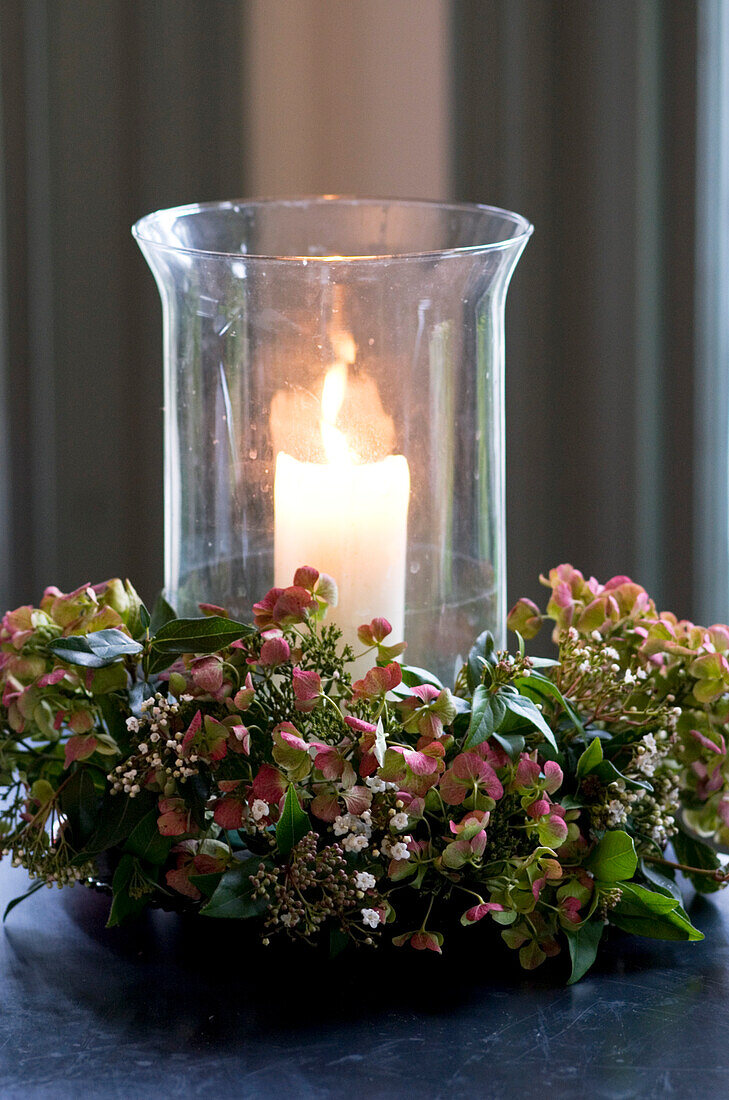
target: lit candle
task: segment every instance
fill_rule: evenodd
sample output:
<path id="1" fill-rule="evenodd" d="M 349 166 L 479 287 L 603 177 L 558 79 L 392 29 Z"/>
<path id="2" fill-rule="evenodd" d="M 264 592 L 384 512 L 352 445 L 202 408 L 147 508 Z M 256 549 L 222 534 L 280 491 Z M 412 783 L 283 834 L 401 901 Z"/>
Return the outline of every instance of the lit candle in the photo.
<path id="1" fill-rule="evenodd" d="M 403 640 L 404 628 L 407 532 L 407 516 L 410 488 L 409 467 L 403 455 L 389 455 L 378 461 L 363 464 L 359 455 L 351 449 L 346 435 L 336 425 L 346 392 L 348 370 L 346 361 L 335 364 L 326 374 L 322 391 L 319 429 L 326 463 L 301 461 L 282 450 L 277 455 L 274 488 L 275 529 L 274 534 L 274 563 L 275 585 L 288 586 L 298 565 L 310 565 L 335 577 L 339 591 L 338 605 L 327 616 L 343 631 L 343 640 L 360 651 L 356 628 L 376 616 L 386 617 L 393 627 L 392 642 Z"/>

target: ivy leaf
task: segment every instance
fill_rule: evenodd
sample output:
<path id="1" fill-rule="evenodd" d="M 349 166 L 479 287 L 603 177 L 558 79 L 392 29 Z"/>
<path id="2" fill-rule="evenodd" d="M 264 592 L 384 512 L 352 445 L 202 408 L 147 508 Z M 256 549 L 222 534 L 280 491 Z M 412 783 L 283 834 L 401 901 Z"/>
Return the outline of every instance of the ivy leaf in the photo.
<path id="1" fill-rule="evenodd" d="M 289 855 L 294 846 L 311 830 L 311 824 L 308 815 L 301 808 L 294 788 L 291 784 L 288 788 L 282 812 L 276 827 L 276 839 L 279 852 L 285 857 Z"/>
<path id="2" fill-rule="evenodd" d="M 576 774 L 579 779 L 591 772 L 596 765 L 603 761 L 603 751 L 600 739 L 596 737 L 588 746 L 581 755 L 577 763 Z"/>
<path id="3" fill-rule="evenodd" d="M 632 838 L 623 830 L 612 830 L 605 834 L 591 854 L 585 865 L 599 881 L 607 883 L 622 882 L 632 877 L 637 868 L 637 858 Z"/>
<path id="4" fill-rule="evenodd" d="M 152 640 L 152 646 L 156 653 L 178 655 L 188 653 L 201 654 L 215 652 L 225 648 L 233 642 L 256 633 L 255 628 L 249 624 L 237 622 L 220 616 L 209 616 L 200 618 L 184 619 L 175 619 L 168 622 L 157 631 Z"/>
<path id="5" fill-rule="evenodd" d="M 15 907 L 41 889 L 46 885 L 45 880 L 40 879 L 33 882 L 23 894 L 16 897 L 9 902 L 4 912 L 3 919 L 3 923 Z"/>
<path id="6" fill-rule="evenodd" d="M 157 823 L 159 815 L 157 810 L 153 809 L 147 813 L 131 832 L 124 846 L 124 851 L 136 856 L 146 862 L 156 865 L 164 864 L 172 845 L 172 838 L 160 835 Z"/>
<path id="7" fill-rule="evenodd" d="M 539 730 L 543 735 L 546 741 L 558 752 L 558 747 L 552 731 L 541 713 L 533 701 L 521 695 L 500 693 L 500 697 L 505 704 L 507 710 L 514 715 L 524 719 Z"/>
<path id="8" fill-rule="evenodd" d="M 66 662 L 88 668 L 103 668 L 126 656 L 140 654 L 143 649 L 141 644 L 116 628 L 110 628 L 84 635 L 60 638 L 48 645 L 48 649 L 55 655 Z"/>
<path id="9" fill-rule="evenodd" d="M 162 592 L 157 597 L 153 608 L 149 625 L 149 631 L 152 636 L 156 635 L 164 625 L 177 618 L 176 613 L 172 607 L 165 598 Z"/>
<path id="10" fill-rule="evenodd" d="M 581 979 L 594 963 L 604 928 L 604 922 L 600 917 L 585 922 L 575 931 L 565 930 L 568 942 L 572 967 L 568 985 L 573 984 Z"/>
<path id="11" fill-rule="evenodd" d="M 245 919 L 262 914 L 270 903 L 266 897 L 253 898 L 253 885 L 249 878 L 258 871 L 260 863 L 267 861 L 255 856 L 233 866 L 223 874 L 210 899 L 201 910 L 205 916 L 220 918 Z"/>
<path id="12" fill-rule="evenodd" d="M 672 838 L 671 842 L 677 858 L 680 863 L 700 869 L 717 870 L 721 866 L 716 854 L 707 844 L 688 834 L 681 828 L 679 822 L 679 830 Z M 688 872 L 683 872 L 697 891 L 704 893 L 715 892 L 721 888 L 721 884 L 709 875 L 701 875 Z"/>

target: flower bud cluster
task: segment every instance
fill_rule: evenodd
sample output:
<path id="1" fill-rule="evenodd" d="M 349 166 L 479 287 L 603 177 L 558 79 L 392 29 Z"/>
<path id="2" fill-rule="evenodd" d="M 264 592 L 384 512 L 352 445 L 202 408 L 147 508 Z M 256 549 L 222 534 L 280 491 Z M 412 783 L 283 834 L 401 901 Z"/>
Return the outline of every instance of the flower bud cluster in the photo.
<path id="1" fill-rule="evenodd" d="M 343 848 L 339 843 L 325 846 L 318 851 L 318 836 L 312 830 L 294 847 L 287 866 L 260 864 L 256 873 L 250 877 L 254 898 L 267 898 L 269 903 L 264 924 L 267 934 L 283 931 L 308 939 L 315 936 L 325 922 L 334 919 L 345 926 L 361 917 L 362 898 L 374 898 L 375 877 L 366 872 L 350 873 Z M 365 921 L 371 929 L 375 926 L 369 914 Z"/>
<path id="2" fill-rule="evenodd" d="M 653 793 L 646 792 L 633 813 L 633 826 L 638 835 L 647 837 L 661 848 L 665 848 L 666 844 L 677 833 L 676 816 L 680 806 L 679 793 L 679 778 L 675 772 L 666 768 L 662 768 L 651 779 Z"/>
<path id="3" fill-rule="evenodd" d="M 607 889 L 601 889 L 597 908 L 597 912 L 605 919 L 609 911 L 615 908 L 621 900 L 624 892 L 618 887 L 614 887 Z"/>
<path id="4" fill-rule="evenodd" d="M 3 858 L 11 857 L 11 866 L 24 868 L 32 878 L 42 878 L 49 888 L 55 885 L 60 889 L 65 886 L 71 886 L 93 880 L 96 874 L 96 868 L 93 861 L 87 861 L 78 865 L 71 864 L 73 854 L 63 842 L 58 843 L 52 842 L 45 830 L 26 830 L 18 839 L 14 846 L 3 849 L 0 854 Z"/>

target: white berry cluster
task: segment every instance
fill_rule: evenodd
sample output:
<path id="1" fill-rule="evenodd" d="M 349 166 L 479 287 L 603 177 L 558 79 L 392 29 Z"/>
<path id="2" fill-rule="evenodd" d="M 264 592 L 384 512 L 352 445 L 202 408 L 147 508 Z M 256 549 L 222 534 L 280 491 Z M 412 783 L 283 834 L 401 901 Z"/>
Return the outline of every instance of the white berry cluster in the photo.
<path id="1" fill-rule="evenodd" d="M 108 777 L 112 794 L 123 793 L 132 798 L 136 796 L 150 773 L 155 773 L 155 778 L 163 787 L 166 793 L 173 793 L 176 780 L 185 779 L 197 774 L 196 764 L 198 757 L 193 753 L 184 757 L 182 744 L 184 732 L 177 717 L 180 710 L 179 704 L 168 699 L 158 691 L 154 696 L 143 701 L 140 707 L 140 717 L 129 717 L 126 722 L 128 731 L 139 736 L 136 749 L 128 759 L 115 767 Z M 185 703 L 193 700 L 191 695 L 181 695 L 180 702 Z"/>

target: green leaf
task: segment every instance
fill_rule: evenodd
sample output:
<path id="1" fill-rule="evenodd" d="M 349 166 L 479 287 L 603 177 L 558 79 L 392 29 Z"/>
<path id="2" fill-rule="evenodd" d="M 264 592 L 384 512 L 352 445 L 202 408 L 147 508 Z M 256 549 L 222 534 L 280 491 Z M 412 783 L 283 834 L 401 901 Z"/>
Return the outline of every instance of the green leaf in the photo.
<path id="1" fill-rule="evenodd" d="M 699 941 L 704 938 L 703 934 L 693 926 L 688 916 L 675 898 L 670 898 L 662 893 L 648 890 L 634 883 L 621 883 L 620 888 L 623 896 L 620 901 L 608 914 L 611 923 L 625 931 L 650 938 L 670 940 Z"/>
<path id="2" fill-rule="evenodd" d="M 131 832 L 124 846 L 124 851 L 136 856 L 146 862 L 157 865 L 164 863 L 168 855 L 173 842 L 173 838 L 160 836 L 157 824 L 159 814 L 157 810 L 153 809 L 143 817 Z"/>
<path id="3" fill-rule="evenodd" d="M 73 848 L 77 851 L 82 850 L 92 835 L 96 826 L 101 798 L 95 786 L 91 769 L 79 765 L 62 788 L 59 798 L 60 809 L 69 821 Z"/>
<path id="4" fill-rule="evenodd" d="M 276 827 L 276 839 L 279 852 L 285 857 L 289 855 L 294 846 L 311 830 L 311 824 L 308 815 L 301 808 L 294 788 L 291 784 L 287 791 L 283 809 Z"/>
<path id="5" fill-rule="evenodd" d="M 349 936 L 339 928 L 333 928 L 330 930 L 329 943 L 329 958 L 333 959 L 343 952 L 349 943 Z"/>
<path id="6" fill-rule="evenodd" d="M 185 784 L 185 799 L 188 807 L 191 811 L 193 819 L 200 829 L 205 829 L 205 818 L 207 803 L 211 795 L 211 782 L 201 772 L 188 778 Z"/>
<path id="7" fill-rule="evenodd" d="M 3 923 L 15 907 L 41 889 L 46 885 L 45 880 L 40 879 L 33 882 L 25 892 L 21 895 L 16 897 L 9 902 L 4 912 L 3 919 Z"/>
<path id="8" fill-rule="evenodd" d="M 656 866 L 649 861 L 644 857 L 640 862 L 640 869 L 642 874 L 651 884 L 655 889 L 669 896 L 674 897 L 679 903 L 683 903 L 680 889 L 677 883 L 667 875 L 657 870 Z"/>
<path id="9" fill-rule="evenodd" d="M 620 882 L 631 878 L 637 869 L 637 858 L 632 838 L 623 830 L 614 830 L 606 833 L 591 854 L 585 865 L 599 881 L 607 883 Z"/>
<path id="10" fill-rule="evenodd" d="M 603 751 L 600 739 L 596 737 L 588 746 L 581 755 L 577 763 L 576 773 L 577 777 L 581 778 L 591 772 L 595 766 L 603 761 Z"/>
<path id="11" fill-rule="evenodd" d="M 672 837 L 672 845 L 678 861 L 683 864 L 700 869 L 713 870 L 719 869 L 721 865 L 714 851 L 706 844 L 697 838 L 688 834 L 681 828 L 679 822 L 679 831 Z M 683 872 L 697 891 L 704 893 L 715 892 L 721 888 L 720 883 L 709 875 L 694 874 L 690 872 Z"/>
<path id="12" fill-rule="evenodd" d="M 220 616 L 210 616 L 198 618 L 171 620 L 158 631 L 152 640 L 152 647 L 158 654 L 211 653 L 227 647 L 233 642 L 256 633 L 255 628 L 249 624 L 237 622 Z"/>
<path id="13" fill-rule="evenodd" d="M 109 928 L 117 926 L 130 917 L 139 915 L 147 905 L 148 900 L 146 896 L 132 898 L 129 893 L 129 887 L 135 872 L 135 858 L 130 854 L 123 854 L 119 861 L 112 881 L 113 897 L 112 905 L 106 927 Z"/>
<path id="14" fill-rule="evenodd" d="M 146 635 L 151 623 L 151 616 L 145 604 L 141 603 L 139 607 L 139 623 L 142 636 Z"/>
<path id="15" fill-rule="evenodd" d="M 680 901 L 671 895 L 668 895 L 661 891 L 655 891 L 636 883 L 623 882 L 620 887 L 623 894 L 623 903 L 627 905 L 628 900 L 633 901 L 640 910 L 659 915 L 671 912 L 681 905 Z"/>
<path id="16" fill-rule="evenodd" d="M 630 934 L 642 936 L 646 938 L 674 941 L 697 941 L 703 939 L 703 934 L 692 926 L 688 928 L 681 922 L 673 919 L 676 914 L 670 914 L 664 918 L 658 918 L 652 915 L 636 916 L 625 915 L 618 906 L 609 913 L 610 924 Z"/>
<path id="17" fill-rule="evenodd" d="M 419 686 L 426 684 L 435 687 L 439 690 L 442 690 L 444 686 L 438 678 L 427 670 L 413 666 L 406 666 L 401 666 L 402 678 L 402 682 L 410 687 Z"/>
<path id="18" fill-rule="evenodd" d="M 569 795 L 560 796 L 559 801 L 564 810 L 568 810 L 585 808 L 588 804 L 583 799 Z"/>
<path id="19" fill-rule="evenodd" d="M 125 618 L 125 623 L 132 637 L 141 642 L 145 642 L 150 620 L 149 611 L 127 580 L 132 600 L 132 605 Z"/>
<path id="20" fill-rule="evenodd" d="M 547 677 L 534 670 L 529 677 L 518 677 L 514 682 L 520 692 L 530 691 L 538 695 L 552 697 L 565 711 L 577 731 L 584 736 L 585 730 L 579 716 L 570 703 L 555 684 Z M 550 665 L 558 664 L 558 662 L 548 662 L 544 659 L 531 658 L 533 663 L 537 667 L 536 662 L 543 660 Z"/>
<path id="21" fill-rule="evenodd" d="M 100 668 L 108 666 L 123 657 L 142 653 L 143 646 L 115 627 L 103 630 L 83 635 L 60 638 L 48 645 L 48 649 L 55 655 L 66 662 L 88 668 Z"/>
<path id="22" fill-rule="evenodd" d="M 144 665 L 144 671 L 145 679 L 149 679 L 157 675 L 172 665 L 177 658 L 177 654 L 162 652 L 157 652 L 150 648 L 145 656 Z"/>
<path id="23" fill-rule="evenodd" d="M 211 898 L 220 882 L 222 877 L 221 872 L 216 873 L 200 875 L 189 875 L 189 881 L 207 898 Z"/>
<path id="24" fill-rule="evenodd" d="M 495 664 L 495 644 L 492 634 L 488 631 L 484 631 L 478 637 L 469 652 L 466 668 L 468 686 L 471 692 L 475 691 L 477 685 L 482 683 L 484 664 Z"/>
<path id="25" fill-rule="evenodd" d="M 209 917 L 239 919 L 246 919 L 262 914 L 270 904 L 266 896 L 253 898 L 253 886 L 249 878 L 258 871 L 260 863 L 267 861 L 258 857 L 253 857 L 240 863 L 236 864 L 223 874 L 218 885 L 207 904 L 201 909 L 201 913 Z"/>
<path id="26" fill-rule="evenodd" d="M 484 685 L 480 684 L 474 690 L 470 720 L 466 739 L 464 743 L 464 751 L 473 748 L 489 738 L 494 733 L 495 724 L 490 692 Z"/>
<path id="27" fill-rule="evenodd" d="M 596 777 L 606 786 L 615 781 L 621 781 L 627 789 L 634 790 L 638 789 L 652 791 L 652 786 L 649 782 L 636 780 L 623 775 L 611 761 L 604 759 L 601 738 L 596 736 L 584 751 L 577 762 L 576 775 L 580 780 L 589 774 Z"/>
<path id="28" fill-rule="evenodd" d="M 143 792 L 132 799 L 119 795 L 113 796 L 107 795 L 98 813 L 99 825 L 84 848 L 84 855 L 90 857 L 117 846 L 127 838 L 156 801 L 149 793 Z"/>
<path id="29" fill-rule="evenodd" d="M 516 760 L 525 747 L 525 738 L 520 734 L 503 734 L 498 731 L 494 731 L 492 735 L 493 739 L 504 749 L 512 760 Z"/>
<path id="30" fill-rule="evenodd" d="M 552 731 L 540 711 L 532 700 L 518 694 L 499 693 L 499 697 L 503 700 L 508 711 L 518 717 L 525 719 L 542 733 L 545 739 L 558 752 L 558 747 Z"/>
<path id="31" fill-rule="evenodd" d="M 572 966 L 570 978 L 567 984 L 573 984 L 581 979 L 594 963 L 604 928 L 604 921 L 600 918 L 595 918 L 584 923 L 574 931 L 564 931 L 568 942 Z"/>
<path id="32" fill-rule="evenodd" d="M 129 732 L 126 726 L 126 722 L 129 712 L 126 700 L 122 701 L 119 695 L 115 693 L 99 695 L 95 701 L 100 710 L 108 732 L 121 747 L 129 743 Z M 147 695 L 152 694 L 148 691 Z"/>
<path id="33" fill-rule="evenodd" d="M 156 635 L 164 625 L 177 618 L 175 611 L 161 592 L 157 598 L 153 608 L 149 625 L 149 631 L 152 636 Z"/>
<path id="34" fill-rule="evenodd" d="M 652 791 L 654 787 L 647 781 L 640 781 L 624 776 L 615 766 L 610 760 L 603 760 L 590 770 L 590 774 L 597 777 L 605 786 L 614 781 L 622 781 L 625 785 L 627 789 L 633 790 L 642 789 L 640 790 Z"/>

